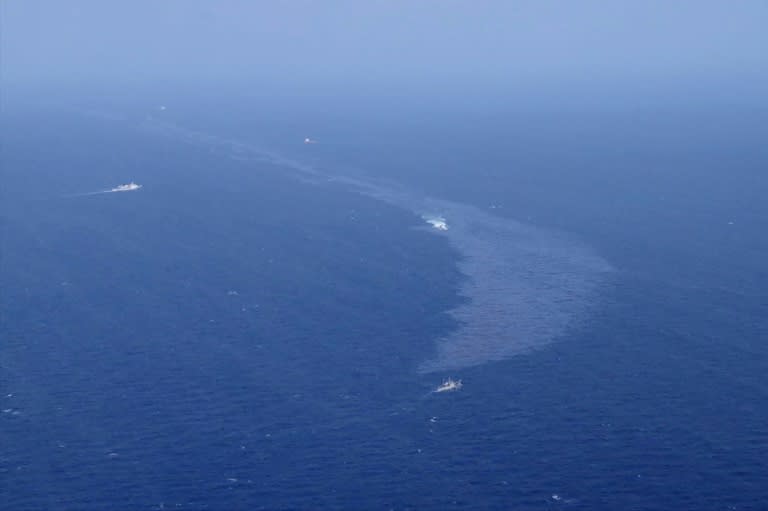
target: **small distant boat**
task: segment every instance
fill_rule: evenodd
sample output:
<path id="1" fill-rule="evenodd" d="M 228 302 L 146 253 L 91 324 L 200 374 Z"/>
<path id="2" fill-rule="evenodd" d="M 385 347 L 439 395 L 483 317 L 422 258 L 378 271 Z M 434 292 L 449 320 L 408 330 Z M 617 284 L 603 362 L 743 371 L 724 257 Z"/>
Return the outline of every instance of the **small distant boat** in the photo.
<path id="1" fill-rule="evenodd" d="M 143 186 L 134 182 L 131 182 L 127 184 L 120 185 L 112 189 L 113 192 L 131 191 L 140 189 Z"/>
<path id="2" fill-rule="evenodd" d="M 448 226 L 445 218 L 438 216 L 435 217 L 423 216 L 423 219 L 429 224 L 437 230 L 446 231 L 448 230 Z"/>
<path id="3" fill-rule="evenodd" d="M 447 231 L 448 229 L 447 223 L 443 220 L 439 220 L 438 219 L 434 220 L 430 220 L 429 223 L 436 229 L 444 231 Z"/>
<path id="4" fill-rule="evenodd" d="M 461 389 L 463 385 L 461 380 L 454 380 L 448 377 L 445 381 L 434 390 L 435 393 L 439 393 L 443 392 L 454 391 Z"/>

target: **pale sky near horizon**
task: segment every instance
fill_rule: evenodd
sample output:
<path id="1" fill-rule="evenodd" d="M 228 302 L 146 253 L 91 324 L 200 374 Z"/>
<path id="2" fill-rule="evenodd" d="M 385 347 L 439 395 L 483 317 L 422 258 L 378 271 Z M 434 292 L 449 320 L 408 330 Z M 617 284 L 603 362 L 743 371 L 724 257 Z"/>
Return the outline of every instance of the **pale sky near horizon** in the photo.
<path id="1" fill-rule="evenodd" d="M 522 84 L 557 88 L 584 81 L 611 83 L 694 81 L 768 82 L 768 1 L 512 1 L 458 1 L 454 0 L 408 1 L 353 1 L 137 0 L 125 1 L 83 0 L 52 1 L 34 0 L 4 0 L 1 5 L 2 78 L 11 82 L 38 82 L 108 80 L 260 80 L 275 84 L 303 83 L 331 87 L 379 84 L 382 88 L 421 84 L 432 86 L 493 83 L 501 87 Z"/>

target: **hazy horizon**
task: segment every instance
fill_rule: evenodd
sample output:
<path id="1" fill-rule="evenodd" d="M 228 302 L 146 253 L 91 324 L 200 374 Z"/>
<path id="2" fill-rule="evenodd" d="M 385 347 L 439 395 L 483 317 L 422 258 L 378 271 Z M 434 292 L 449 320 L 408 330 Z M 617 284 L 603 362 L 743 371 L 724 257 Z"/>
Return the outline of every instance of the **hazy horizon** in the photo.
<path id="1" fill-rule="evenodd" d="M 74 87 L 125 90 L 138 87 L 179 88 L 179 94 L 218 86 L 256 95 L 299 97 L 345 96 L 455 99 L 470 96 L 509 97 L 595 104 L 627 101 L 694 100 L 754 103 L 766 99 L 768 68 L 766 64 L 768 2 L 502 2 L 317 2 L 300 1 L 279 3 L 178 1 L 158 2 L 140 1 L 121 4 L 90 1 L 60 2 L 10 0 L 2 3 L 2 80 L 8 88 Z"/>

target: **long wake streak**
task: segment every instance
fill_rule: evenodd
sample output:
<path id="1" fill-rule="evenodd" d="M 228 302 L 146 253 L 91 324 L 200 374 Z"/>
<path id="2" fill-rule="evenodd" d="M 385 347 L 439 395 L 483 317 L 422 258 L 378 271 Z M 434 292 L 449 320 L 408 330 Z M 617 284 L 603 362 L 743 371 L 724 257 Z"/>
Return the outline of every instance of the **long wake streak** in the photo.
<path id="1" fill-rule="evenodd" d="M 461 326 L 456 331 L 438 340 L 435 355 L 420 365 L 419 371 L 424 373 L 453 370 L 505 359 L 554 342 L 588 317 L 596 301 L 601 285 L 613 270 L 609 264 L 587 246 L 563 235 L 494 215 L 473 206 L 420 196 L 395 183 L 369 178 L 355 178 L 325 171 L 253 145 L 200 133 L 173 125 L 152 121 L 143 125 L 145 129 L 195 145 L 205 144 L 233 159 L 263 162 L 283 167 L 298 181 L 336 183 L 355 192 L 413 212 L 421 217 L 436 235 L 444 236 L 464 256 L 458 265 L 467 278 L 460 292 L 469 300 L 449 312 Z"/>
<path id="2" fill-rule="evenodd" d="M 80 197 L 96 195 L 119 192 L 123 192 L 134 191 L 142 188 L 142 186 L 131 181 L 131 183 L 120 185 L 114 188 L 96 191 L 69 195 L 68 197 Z"/>

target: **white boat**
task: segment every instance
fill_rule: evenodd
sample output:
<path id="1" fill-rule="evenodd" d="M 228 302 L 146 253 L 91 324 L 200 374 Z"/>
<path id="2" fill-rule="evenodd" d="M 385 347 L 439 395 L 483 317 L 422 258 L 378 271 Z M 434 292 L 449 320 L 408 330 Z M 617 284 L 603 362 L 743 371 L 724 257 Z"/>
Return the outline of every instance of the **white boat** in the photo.
<path id="1" fill-rule="evenodd" d="M 429 224 L 437 230 L 446 231 L 448 230 L 448 226 L 445 218 L 439 216 L 433 217 L 428 216 L 424 216 L 423 219 Z"/>
<path id="2" fill-rule="evenodd" d="M 435 393 L 454 391 L 461 389 L 463 385 L 461 380 L 454 380 L 448 377 L 445 381 L 434 390 Z"/>
<path id="3" fill-rule="evenodd" d="M 116 192 L 125 191 L 131 191 L 139 189 L 143 186 L 138 184 L 131 182 L 127 184 L 120 185 L 112 189 L 112 191 Z"/>

